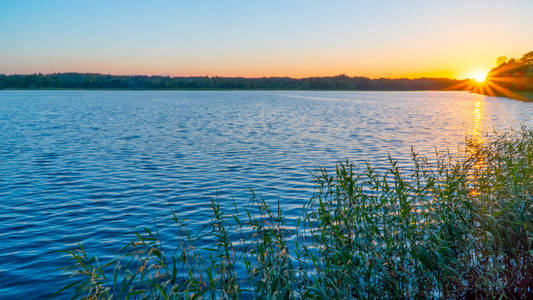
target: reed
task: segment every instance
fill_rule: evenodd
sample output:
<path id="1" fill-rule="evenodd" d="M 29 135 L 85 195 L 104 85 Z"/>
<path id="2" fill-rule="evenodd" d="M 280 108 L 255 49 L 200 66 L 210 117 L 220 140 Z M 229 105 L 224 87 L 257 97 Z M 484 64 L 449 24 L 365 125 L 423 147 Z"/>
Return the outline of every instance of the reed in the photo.
<path id="1" fill-rule="evenodd" d="M 280 203 L 270 204 L 252 192 L 252 208 L 224 211 L 215 199 L 212 203 L 213 218 L 206 231 L 191 233 L 175 215 L 173 219 L 177 229 L 177 241 L 163 246 L 155 225 L 141 233 L 123 249 L 120 256 L 105 264 L 87 254 L 82 246 L 66 251 L 73 257 L 73 265 L 67 269 L 73 279 L 60 293 L 70 293 L 73 298 L 160 298 L 164 299 L 185 298 L 284 298 L 532 298 L 533 289 L 533 130 L 524 128 L 514 131 L 498 133 L 483 143 L 471 138 L 459 156 L 439 151 L 430 159 L 412 153 L 412 165 L 409 170 L 401 169 L 392 158 L 387 171 L 379 171 L 368 165 L 362 170 L 349 161 L 338 162 L 334 174 L 320 168 L 315 175 L 316 193 L 302 208 L 303 214 L 295 223 L 284 218 Z"/>

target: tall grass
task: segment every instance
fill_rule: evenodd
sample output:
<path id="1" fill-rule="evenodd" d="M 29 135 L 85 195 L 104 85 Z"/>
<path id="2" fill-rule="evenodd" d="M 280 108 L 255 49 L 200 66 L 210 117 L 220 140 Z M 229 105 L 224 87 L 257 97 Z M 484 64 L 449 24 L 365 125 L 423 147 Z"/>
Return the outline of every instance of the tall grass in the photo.
<path id="1" fill-rule="evenodd" d="M 285 219 L 279 203 L 270 205 L 252 192 L 253 207 L 224 211 L 217 201 L 211 202 L 213 217 L 208 230 L 192 234 L 177 217 L 173 218 L 177 228 L 177 241 L 163 246 L 155 226 L 137 234 L 137 238 L 122 250 L 120 257 L 105 264 L 87 254 L 83 247 L 67 251 L 73 257 L 73 264 L 67 271 L 74 277 L 61 293 L 70 293 L 75 298 L 192 298 L 430 298 L 532 298 L 533 291 L 533 130 L 523 129 L 500 134 L 483 143 L 471 138 L 462 154 L 438 153 L 430 160 L 413 153 L 411 170 L 400 169 L 391 158 L 388 170 L 379 172 L 369 165 L 361 170 L 348 161 L 338 163 L 334 174 L 320 168 L 315 175 L 316 193 L 302 208 L 304 213 L 295 225 Z"/>

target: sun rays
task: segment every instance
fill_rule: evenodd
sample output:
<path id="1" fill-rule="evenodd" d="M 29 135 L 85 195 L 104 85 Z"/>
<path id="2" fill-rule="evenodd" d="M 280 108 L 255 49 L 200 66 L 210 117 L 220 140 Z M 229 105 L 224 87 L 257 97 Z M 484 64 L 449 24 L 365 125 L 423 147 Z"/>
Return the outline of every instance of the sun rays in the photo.
<path id="1" fill-rule="evenodd" d="M 498 77 L 497 74 L 490 74 L 477 73 L 473 78 L 447 88 L 447 90 L 457 90 L 470 91 L 472 92 L 490 96 L 502 96 L 520 100 L 526 100 L 524 97 L 512 91 L 505 87 L 511 84 L 520 84 L 524 85 L 528 84 L 527 78 L 513 77 Z"/>

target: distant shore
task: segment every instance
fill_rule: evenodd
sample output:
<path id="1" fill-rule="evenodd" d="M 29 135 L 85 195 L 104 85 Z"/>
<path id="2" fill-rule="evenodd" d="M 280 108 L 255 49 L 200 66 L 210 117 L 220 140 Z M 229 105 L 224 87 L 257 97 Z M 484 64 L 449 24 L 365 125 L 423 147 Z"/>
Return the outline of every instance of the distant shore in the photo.
<path id="1" fill-rule="evenodd" d="M 292 78 L 288 77 L 261 77 L 255 78 L 239 77 L 179 76 L 115 75 L 92 73 L 55 73 L 51 74 L 0 74 L 0 90 L 96 90 L 125 91 L 129 90 L 138 91 L 144 90 L 157 91 L 397 91 L 473 91 L 467 88 L 473 85 L 474 81 L 467 79 L 462 80 L 445 78 L 379 78 L 375 79 L 364 77 L 342 75 L 325 77 Z M 525 91 L 515 91 L 503 94 L 499 93 L 490 96 L 506 97 L 524 101 L 533 101 L 533 91 Z"/>
<path id="2" fill-rule="evenodd" d="M 419 78 L 415 79 L 401 78 L 384 78 L 374 79 L 366 77 L 352 77 L 343 75 L 324 77 L 293 78 L 287 77 L 265 77 L 257 78 L 235 77 L 211 77 L 207 76 L 181 77 L 134 75 L 116 75 L 85 73 L 57 73 L 53 74 L 28 74 L 0 75 L 0 89 L 115 89 L 138 90 L 362 90 L 375 91 L 384 90 L 389 91 L 444 90 L 466 81 L 444 78 Z"/>

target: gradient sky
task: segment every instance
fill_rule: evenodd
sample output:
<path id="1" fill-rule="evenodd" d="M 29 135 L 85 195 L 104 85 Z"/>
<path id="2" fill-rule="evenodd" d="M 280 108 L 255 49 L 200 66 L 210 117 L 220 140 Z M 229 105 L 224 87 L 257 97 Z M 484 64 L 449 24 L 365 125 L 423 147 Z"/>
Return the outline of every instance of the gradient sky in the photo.
<path id="1" fill-rule="evenodd" d="M 283 76 L 300 77 L 345 74 L 352 76 L 387 77 L 413 77 L 430 76 L 466 78 L 480 71 L 487 71 L 495 64 L 497 56 L 520 57 L 523 53 L 533 50 L 533 0 L 513 1 L 334 1 L 273 1 L 138 1 L 134 0 L 48 1 L 0 0 L 0 73 L 95 72 L 117 74 L 206 75 L 258 77 L 256 76 Z"/>

